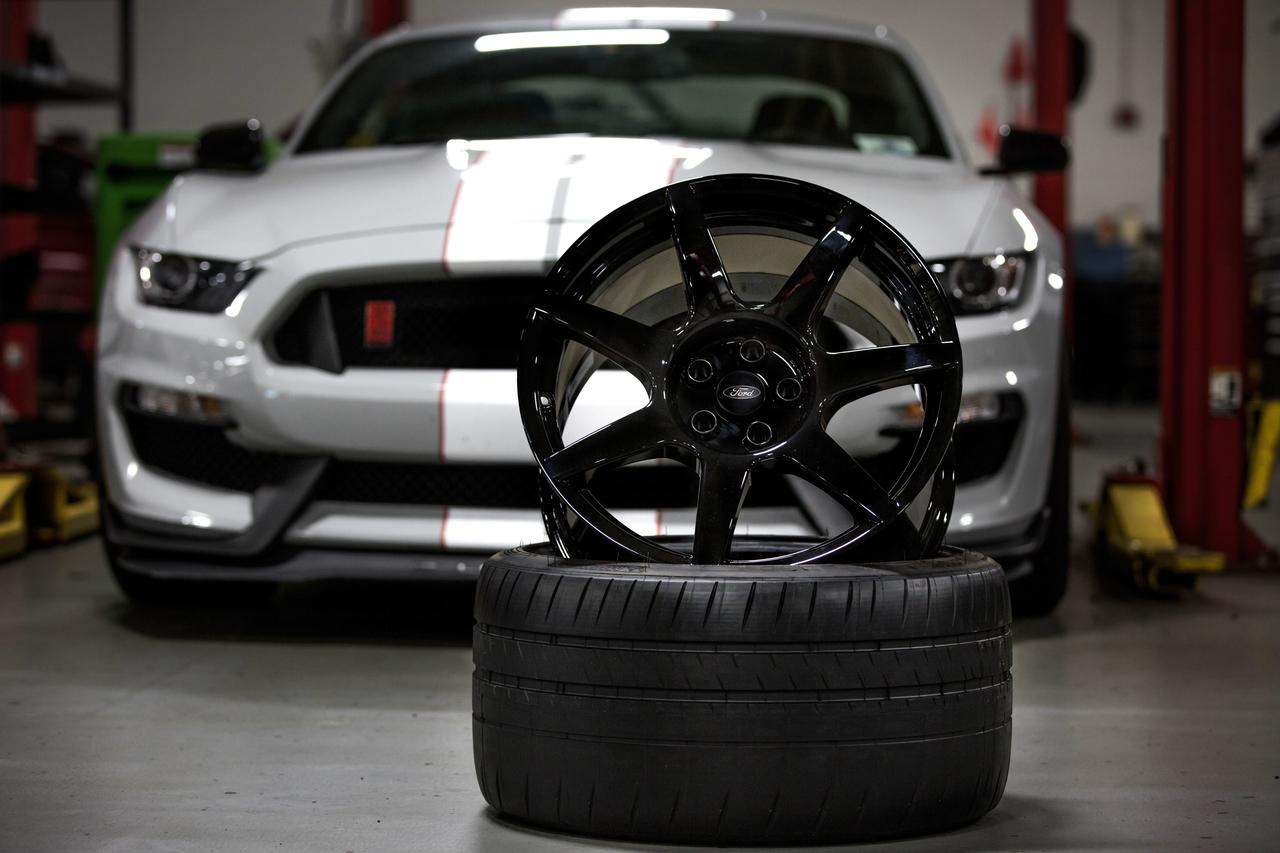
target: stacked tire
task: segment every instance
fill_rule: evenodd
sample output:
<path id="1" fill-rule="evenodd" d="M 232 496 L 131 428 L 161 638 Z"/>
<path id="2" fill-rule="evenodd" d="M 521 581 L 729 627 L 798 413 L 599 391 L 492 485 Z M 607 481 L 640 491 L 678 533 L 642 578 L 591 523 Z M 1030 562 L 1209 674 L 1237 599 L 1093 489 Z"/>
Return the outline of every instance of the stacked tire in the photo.
<path id="1" fill-rule="evenodd" d="M 475 760 L 482 793 L 495 810 L 515 820 L 561 831 L 648 841 L 771 844 L 849 841 L 933 832 L 973 821 L 994 807 L 1003 792 L 1009 761 L 1011 712 L 1009 597 L 1002 569 L 980 554 L 948 548 L 930 560 L 862 565 L 670 565 L 562 560 L 545 545 L 499 553 L 484 566 L 477 590 L 473 690 Z"/>

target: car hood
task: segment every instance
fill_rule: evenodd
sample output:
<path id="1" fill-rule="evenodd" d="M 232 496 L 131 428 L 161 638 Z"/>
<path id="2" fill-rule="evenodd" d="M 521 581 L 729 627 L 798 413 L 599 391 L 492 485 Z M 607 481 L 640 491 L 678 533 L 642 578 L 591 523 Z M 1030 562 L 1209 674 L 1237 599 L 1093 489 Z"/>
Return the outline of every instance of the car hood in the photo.
<path id="1" fill-rule="evenodd" d="M 590 225 L 626 201 L 674 181 L 715 174 L 752 173 L 780 175 L 828 187 L 861 202 L 899 229 L 927 258 L 957 255 L 971 250 L 982 224 L 1007 191 L 1005 183 L 978 176 L 960 163 L 930 158 L 904 158 L 800 146 L 583 137 L 545 137 L 319 153 L 284 157 L 260 175 L 241 176 L 194 172 L 179 178 L 130 235 L 133 242 L 199 255 L 236 259 L 261 258 L 299 244 L 393 231 L 443 231 L 445 239 L 424 237 L 424 252 L 441 253 L 451 267 L 494 260 L 520 265 L 550 263 Z"/>

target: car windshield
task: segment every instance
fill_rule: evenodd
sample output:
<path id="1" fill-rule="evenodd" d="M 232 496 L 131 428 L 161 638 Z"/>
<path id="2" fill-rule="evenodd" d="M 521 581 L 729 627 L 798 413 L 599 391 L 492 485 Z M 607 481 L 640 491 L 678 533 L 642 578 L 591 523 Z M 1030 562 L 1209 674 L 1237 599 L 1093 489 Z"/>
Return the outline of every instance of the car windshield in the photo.
<path id="1" fill-rule="evenodd" d="M 453 138 L 476 139 L 572 134 L 620 137 L 661 136 L 827 146 L 871 153 L 948 157 L 948 148 L 917 80 L 898 53 L 870 42 L 734 31 L 648 31 L 660 44 L 604 44 L 529 47 L 530 40 L 573 31 L 482 37 L 475 36 L 417 40 L 394 45 L 371 55 L 346 77 L 322 108 L 296 147 L 298 152 L 443 142 Z M 617 30 L 621 40 L 637 30 Z"/>

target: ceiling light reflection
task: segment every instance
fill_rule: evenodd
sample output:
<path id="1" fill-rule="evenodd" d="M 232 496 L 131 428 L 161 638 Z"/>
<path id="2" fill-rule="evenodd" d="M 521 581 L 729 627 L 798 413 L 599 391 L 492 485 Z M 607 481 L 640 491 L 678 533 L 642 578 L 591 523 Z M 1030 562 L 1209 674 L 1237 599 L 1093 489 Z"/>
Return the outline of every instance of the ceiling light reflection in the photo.
<path id="1" fill-rule="evenodd" d="M 485 35 L 476 39 L 475 49 L 480 52 L 490 52 L 521 49 L 632 45 L 660 45 L 670 40 L 668 31 L 661 29 L 575 29 L 505 33 Z"/>

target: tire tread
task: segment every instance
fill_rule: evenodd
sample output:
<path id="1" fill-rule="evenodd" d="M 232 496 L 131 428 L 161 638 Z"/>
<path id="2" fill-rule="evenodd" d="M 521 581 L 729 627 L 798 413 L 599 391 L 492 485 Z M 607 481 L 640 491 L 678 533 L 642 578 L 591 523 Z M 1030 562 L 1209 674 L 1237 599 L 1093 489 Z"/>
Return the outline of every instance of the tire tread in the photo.
<path id="1" fill-rule="evenodd" d="M 760 567 L 684 567 L 573 563 L 518 549 L 490 560 L 478 585 L 474 634 L 473 722 L 477 774 L 485 799 L 509 817 L 552 829 L 648 841 L 774 844 L 850 841 L 935 831 L 973 820 L 996 806 L 1007 778 L 1012 704 L 1009 599 L 1002 571 L 993 562 L 969 552 L 951 551 L 934 560 L 870 566 Z"/>

